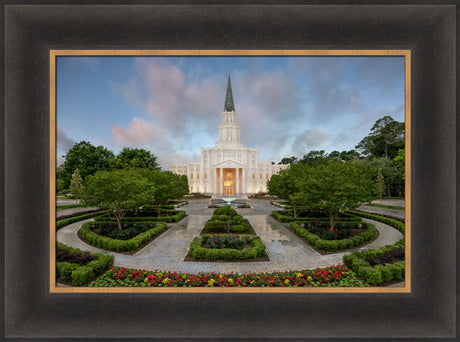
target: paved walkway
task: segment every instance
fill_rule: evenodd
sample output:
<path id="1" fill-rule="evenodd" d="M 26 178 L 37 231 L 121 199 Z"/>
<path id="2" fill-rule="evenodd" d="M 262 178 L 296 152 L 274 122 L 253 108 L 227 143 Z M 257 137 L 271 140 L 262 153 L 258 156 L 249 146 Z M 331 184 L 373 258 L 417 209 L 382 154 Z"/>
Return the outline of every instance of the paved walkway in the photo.
<path id="1" fill-rule="evenodd" d="M 218 272 L 225 273 L 236 272 L 241 273 L 258 272 L 272 272 L 290 270 L 299 270 L 341 264 L 343 255 L 350 252 L 345 252 L 326 255 L 321 255 L 300 239 L 283 225 L 267 215 L 259 215 L 255 214 L 245 215 L 266 246 L 266 251 L 270 261 L 254 262 L 188 262 L 184 261 L 189 250 L 189 246 L 194 237 L 198 236 L 211 215 L 201 211 L 202 215 L 190 214 L 178 223 L 170 225 L 170 229 L 132 256 L 111 252 L 102 251 L 116 256 L 114 265 L 132 268 L 190 273 L 209 272 Z M 83 223 L 91 220 L 86 220 L 69 225 L 57 231 L 57 240 L 67 245 L 94 252 L 103 250 L 87 245 L 78 238 L 77 233 Z M 388 244 L 392 244 L 402 238 L 402 234 L 395 229 L 379 222 L 369 220 L 365 221 L 374 223 L 380 234 L 379 238 L 360 249 L 378 248 Z"/>

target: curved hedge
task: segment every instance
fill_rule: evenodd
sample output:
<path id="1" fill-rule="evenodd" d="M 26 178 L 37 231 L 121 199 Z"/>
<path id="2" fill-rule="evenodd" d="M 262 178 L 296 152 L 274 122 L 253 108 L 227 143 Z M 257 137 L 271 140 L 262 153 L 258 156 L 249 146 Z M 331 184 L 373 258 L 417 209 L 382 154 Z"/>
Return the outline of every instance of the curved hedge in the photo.
<path id="1" fill-rule="evenodd" d="M 67 262 L 56 262 L 56 276 L 66 281 L 72 281 L 73 286 L 80 286 L 90 281 L 99 275 L 102 274 L 114 264 L 114 256 L 108 255 L 101 253 L 91 253 L 97 259 L 92 261 L 85 265 L 81 265 Z M 79 253 L 84 253 L 79 249 L 70 247 L 58 242 L 57 244 L 60 249 L 65 249 L 72 253 L 76 252 Z"/>
<path id="2" fill-rule="evenodd" d="M 296 217 L 285 215 L 282 214 L 287 212 L 285 211 L 287 210 L 275 210 L 277 211 L 272 211 L 271 216 L 280 222 L 284 223 L 304 221 L 324 221 L 329 220 L 329 217 Z M 341 216 L 340 219 L 341 222 L 362 222 L 362 219 L 359 217 L 355 217 L 345 213 L 345 215 Z"/>
<path id="3" fill-rule="evenodd" d="M 359 246 L 366 242 L 371 240 L 377 236 L 378 232 L 374 225 L 364 222 L 360 223 L 367 228 L 366 231 L 352 237 L 346 239 L 338 240 L 325 240 L 321 239 L 318 235 L 311 233 L 306 229 L 296 222 L 291 222 L 290 225 L 291 229 L 295 231 L 298 235 L 302 237 L 309 243 L 319 250 L 323 250 L 333 252 L 340 250 L 347 249 Z"/>
<path id="4" fill-rule="evenodd" d="M 57 221 L 56 222 L 56 230 L 58 230 L 63 227 L 70 224 L 83 220 L 90 218 L 97 217 L 97 216 L 107 212 L 109 211 L 105 210 L 103 211 L 99 211 L 82 215 L 74 216 L 69 218 L 61 219 Z"/>
<path id="5" fill-rule="evenodd" d="M 369 262 L 363 259 L 369 256 L 378 257 L 388 251 L 397 248 L 405 248 L 405 239 L 404 237 L 394 244 L 385 246 L 379 249 L 369 250 L 358 252 L 354 252 L 348 255 L 343 256 L 343 260 L 346 266 L 354 271 L 360 278 L 373 285 L 377 285 L 395 280 L 403 280 L 405 277 L 405 261 L 400 261 L 383 265 L 376 265 L 372 267 Z M 370 219 L 384 223 L 398 229 L 401 233 L 405 234 L 405 224 L 397 220 L 372 214 L 356 211 L 349 210 L 348 212 L 354 215 L 358 215 Z"/>
<path id="6" fill-rule="evenodd" d="M 347 210 L 347 213 L 358 216 L 381 222 L 399 230 L 402 234 L 405 234 L 405 225 L 403 222 L 399 221 L 398 220 L 372 214 L 359 211 L 351 210 Z"/>
<path id="7" fill-rule="evenodd" d="M 123 240 L 113 239 L 97 234 L 90 229 L 96 224 L 93 222 L 84 223 L 79 231 L 80 236 L 87 240 L 91 245 L 102 248 L 107 250 L 119 252 L 126 251 L 132 251 L 137 249 L 146 243 L 150 241 L 156 236 L 160 234 L 165 231 L 168 227 L 166 223 L 152 222 L 153 228 L 146 231 L 128 240 Z"/>
<path id="8" fill-rule="evenodd" d="M 181 210 L 177 211 L 173 210 L 171 211 L 167 211 L 167 213 L 175 213 L 171 216 L 163 216 L 159 217 L 155 216 L 136 217 L 126 216 L 122 218 L 121 222 L 151 222 L 155 221 L 160 222 L 174 223 L 177 222 L 186 216 L 186 212 Z M 103 215 L 99 215 L 94 217 L 95 221 L 117 221 L 112 218 L 107 214 Z"/>
<path id="9" fill-rule="evenodd" d="M 205 234 L 194 238 L 190 246 L 190 256 L 196 259 L 213 260 L 245 260 L 265 256 L 265 246 L 259 237 L 247 234 L 241 234 L 237 236 L 244 237 L 253 247 L 240 250 L 234 249 L 214 249 L 201 247 L 205 240 L 209 238 L 212 234 Z"/>

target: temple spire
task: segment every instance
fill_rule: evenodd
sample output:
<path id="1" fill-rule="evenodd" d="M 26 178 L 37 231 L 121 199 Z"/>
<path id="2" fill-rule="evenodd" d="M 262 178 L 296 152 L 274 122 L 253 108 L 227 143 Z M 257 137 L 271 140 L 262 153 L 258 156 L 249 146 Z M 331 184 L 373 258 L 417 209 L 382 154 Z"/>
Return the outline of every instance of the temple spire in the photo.
<path id="1" fill-rule="evenodd" d="M 224 107 L 224 111 L 228 112 L 233 111 L 235 111 L 232 92 L 231 86 L 230 75 L 230 70 L 228 70 L 228 78 L 227 89 L 226 94 Z"/>

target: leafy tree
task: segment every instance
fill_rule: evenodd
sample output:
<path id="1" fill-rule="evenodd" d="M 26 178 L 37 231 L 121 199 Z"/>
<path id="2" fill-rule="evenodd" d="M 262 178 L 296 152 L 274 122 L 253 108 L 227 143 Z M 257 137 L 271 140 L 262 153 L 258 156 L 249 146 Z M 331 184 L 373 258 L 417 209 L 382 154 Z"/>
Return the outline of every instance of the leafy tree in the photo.
<path id="1" fill-rule="evenodd" d="M 359 150 L 366 156 L 371 157 L 383 157 L 393 159 L 396 155 L 399 149 L 404 148 L 404 138 L 405 126 L 403 122 L 398 122 L 389 116 L 384 116 L 376 121 L 371 130 L 370 134 L 360 141 L 356 147 Z"/>
<path id="2" fill-rule="evenodd" d="M 399 149 L 397 154 L 395 158 L 393 160 L 397 168 L 402 172 L 402 177 L 404 181 L 405 177 L 405 149 Z"/>
<path id="3" fill-rule="evenodd" d="M 377 187 L 377 191 L 379 195 L 380 199 L 380 204 L 382 204 L 382 198 L 385 191 L 385 186 L 384 177 L 381 172 L 381 170 L 379 170 L 377 176 L 376 183 Z"/>
<path id="4" fill-rule="evenodd" d="M 153 201 L 155 188 L 154 185 L 137 170 L 131 169 L 125 170 L 103 171 L 97 171 L 94 175 L 90 175 L 86 178 L 82 193 L 81 193 L 84 203 L 91 206 L 96 206 L 105 209 L 110 209 L 112 217 L 115 218 L 118 224 L 118 229 L 122 231 L 121 220 L 128 210 L 136 208 L 143 204 Z"/>
<path id="5" fill-rule="evenodd" d="M 82 141 L 75 144 L 65 155 L 65 161 L 62 166 L 62 170 L 59 174 L 59 177 L 64 180 L 66 189 L 70 186 L 70 183 L 73 173 L 78 169 L 83 180 L 85 180 L 87 176 L 95 173 L 100 170 L 111 170 L 111 162 L 114 157 L 113 152 L 102 146 L 93 146 L 90 142 Z"/>
<path id="6" fill-rule="evenodd" d="M 82 190 L 83 186 L 83 181 L 80 174 L 78 169 L 73 173 L 72 178 L 70 184 L 70 189 L 69 187 L 70 192 L 74 198 L 78 198 Z"/>
<path id="7" fill-rule="evenodd" d="M 384 178 L 384 182 L 386 186 L 387 196 L 390 197 L 392 192 L 395 194 L 402 194 L 404 186 L 404 172 L 398 168 L 392 160 L 384 157 L 379 158 L 373 158 L 366 161 L 369 166 L 374 169 L 376 176 L 379 170 L 380 170 Z"/>
<path id="8" fill-rule="evenodd" d="M 161 206 L 168 203 L 169 200 L 180 198 L 188 193 L 188 183 L 186 175 L 178 175 L 168 171 L 145 169 L 138 170 L 154 187 L 153 197 L 149 203 L 153 203 L 156 207 L 158 216 L 161 217 Z"/>
<path id="9" fill-rule="evenodd" d="M 156 160 L 158 158 L 150 152 L 144 149 L 138 148 L 133 148 L 125 147 L 116 157 L 113 161 L 113 166 L 115 169 L 130 168 L 149 168 L 158 169 L 159 165 Z"/>
<path id="10" fill-rule="evenodd" d="M 297 163 L 298 161 L 296 157 L 295 156 L 291 156 L 291 157 L 288 158 L 288 157 L 283 158 L 279 163 L 280 164 L 288 165 L 287 164 L 293 165 Z"/>
<path id="11" fill-rule="evenodd" d="M 370 200 L 375 187 L 372 169 L 356 163 L 331 160 L 326 163 L 321 163 L 309 167 L 305 175 L 300 181 L 299 188 L 301 195 L 297 195 L 307 207 L 316 210 L 327 212 L 329 216 L 331 227 L 334 228 L 338 221 L 340 214 L 347 209 L 353 209 L 359 206 L 363 202 Z"/>
<path id="12" fill-rule="evenodd" d="M 319 162 L 323 162 L 327 160 L 327 155 L 325 151 L 326 150 L 312 150 L 302 157 L 303 158 L 299 160 L 299 163 L 301 163 L 309 165 L 313 165 L 319 163 Z"/>

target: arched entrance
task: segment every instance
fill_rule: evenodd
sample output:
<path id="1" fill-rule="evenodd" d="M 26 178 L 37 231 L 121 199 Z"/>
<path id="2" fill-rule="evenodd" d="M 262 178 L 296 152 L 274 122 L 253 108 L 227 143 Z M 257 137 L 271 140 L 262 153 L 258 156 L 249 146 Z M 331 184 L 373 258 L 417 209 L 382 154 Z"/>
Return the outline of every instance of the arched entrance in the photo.
<path id="1" fill-rule="evenodd" d="M 235 176 L 234 172 L 227 169 L 225 169 L 224 174 L 224 181 L 223 185 L 224 193 L 225 196 L 230 196 L 235 195 Z"/>

